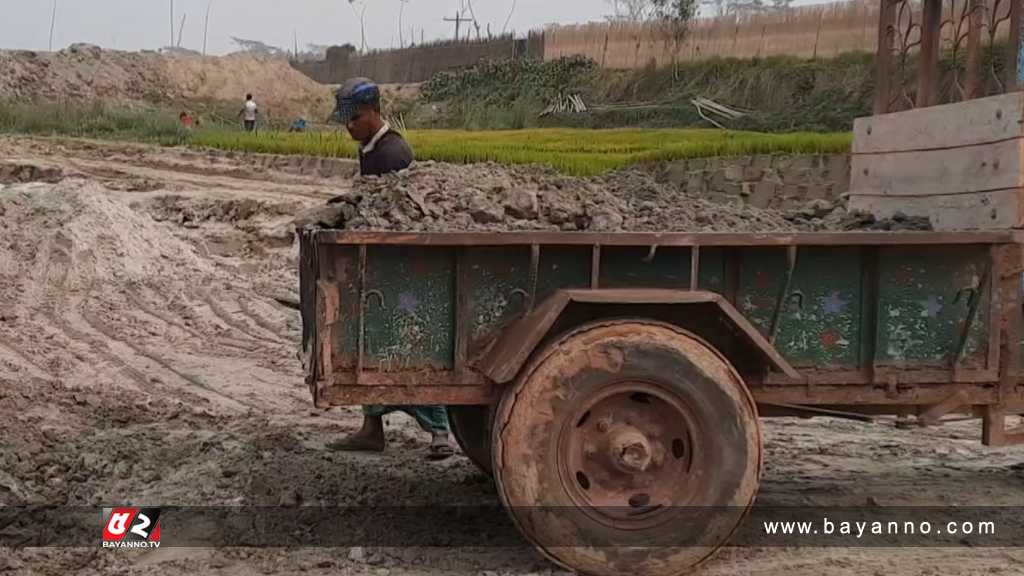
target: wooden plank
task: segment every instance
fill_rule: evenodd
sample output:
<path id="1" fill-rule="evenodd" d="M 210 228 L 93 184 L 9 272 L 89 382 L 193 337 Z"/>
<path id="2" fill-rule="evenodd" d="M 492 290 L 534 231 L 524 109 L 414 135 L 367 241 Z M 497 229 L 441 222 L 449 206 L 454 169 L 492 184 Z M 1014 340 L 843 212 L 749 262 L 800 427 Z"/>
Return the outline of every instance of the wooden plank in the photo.
<path id="1" fill-rule="evenodd" d="M 752 386 L 766 385 L 774 387 L 799 387 L 807 382 L 815 386 L 825 386 L 829 385 L 853 387 L 870 384 L 880 388 L 892 379 L 899 386 L 930 385 L 940 383 L 951 383 L 966 384 L 981 383 L 995 386 L 1000 380 L 1000 372 L 994 369 L 962 370 L 951 370 L 920 362 L 915 362 L 903 367 L 879 365 L 875 367 L 873 377 L 868 379 L 861 370 L 817 370 L 812 367 L 800 367 L 802 380 L 797 380 L 775 373 L 769 373 L 760 378 L 747 377 L 747 382 Z"/>
<path id="2" fill-rule="evenodd" d="M 1000 447 L 1005 445 L 1005 414 L 999 406 L 986 406 L 983 421 L 983 444 L 987 446 Z"/>
<path id="3" fill-rule="evenodd" d="M 325 386 L 358 386 L 406 388 L 411 387 L 474 387 L 489 384 L 489 380 L 477 372 L 470 369 L 461 372 L 426 368 L 428 369 L 415 369 L 392 372 L 366 371 L 357 380 L 352 372 L 336 372 L 330 380 L 325 380 Z"/>
<path id="4" fill-rule="evenodd" d="M 782 416 L 798 416 L 803 417 L 826 416 L 847 419 L 869 423 L 872 423 L 877 419 L 869 415 L 801 405 L 778 403 L 761 403 L 757 406 L 759 416 L 765 417 Z"/>
<path id="5" fill-rule="evenodd" d="M 936 103 L 938 94 L 939 58 L 939 47 L 941 39 L 942 0 L 923 0 L 923 4 L 920 33 L 921 37 L 918 59 L 918 88 L 916 98 L 918 107 L 930 107 Z"/>
<path id="6" fill-rule="evenodd" d="M 1024 93 L 1014 92 L 1001 95 L 950 104 L 861 118 L 855 120 L 853 154 L 881 153 L 902 151 L 960 147 L 994 142 L 1024 136 Z"/>
<path id="7" fill-rule="evenodd" d="M 966 391 L 962 390 L 958 390 L 945 399 L 931 405 L 923 412 L 918 417 L 921 424 L 926 425 L 935 424 L 944 416 L 962 408 L 968 403 L 968 395 Z"/>
<path id="8" fill-rule="evenodd" d="M 888 113 L 893 76 L 894 60 L 893 56 L 894 28 L 896 16 L 895 2 L 887 1 L 882 1 L 879 12 L 878 32 L 876 62 L 876 83 L 874 108 L 874 115 Z"/>
<path id="9" fill-rule="evenodd" d="M 955 393 L 962 391 L 967 395 L 965 404 L 971 406 L 984 404 L 993 405 L 997 402 L 995 390 L 990 386 L 986 386 L 956 383 L 928 386 L 920 386 L 900 392 L 895 398 L 887 395 L 885 390 L 873 385 L 847 386 L 781 387 L 751 387 L 751 393 L 757 403 L 787 403 L 794 404 L 840 406 L 876 405 L 883 406 L 931 405 L 942 401 Z M 1024 401 L 1021 395 L 1017 394 L 1005 400 L 1016 404 Z"/>
<path id="10" fill-rule="evenodd" d="M 1015 272 L 999 274 L 1004 268 L 999 265 L 996 269 L 996 281 L 1003 280 L 1000 298 L 997 304 L 1000 308 L 1001 318 L 999 325 L 990 327 L 991 330 L 999 330 L 1001 341 L 999 367 L 1001 377 L 999 395 L 1000 401 L 1005 401 L 1019 386 L 1018 376 L 1021 362 L 1020 349 L 1022 321 L 1021 308 L 1021 293 L 1019 289 L 1019 276 Z M 1008 267 L 1021 260 L 1021 248 L 1018 244 L 1005 247 L 1003 265 Z"/>
<path id="11" fill-rule="evenodd" d="M 497 392 L 496 388 L 490 385 L 480 386 L 429 386 L 407 387 L 385 386 L 332 386 L 321 389 L 321 395 L 318 405 L 325 406 L 386 404 L 387 405 L 483 405 L 492 403 Z"/>
<path id="12" fill-rule="evenodd" d="M 318 304 L 317 317 L 319 321 L 317 339 L 320 346 L 320 358 L 323 377 L 330 377 L 334 370 L 334 332 L 340 317 L 340 297 L 337 284 L 332 281 L 319 280 L 317 284 Z"/>
<path id="13" fill-rule="evenodd" d="M 866 232 L 738 233 L 694 233 L 672 232 L 657 233 L 529 232 L 439 232 L 415 233 L 393 232 L 365 232 L 326 230 L 318 234 L 319 244 L 360 245 L 456 246 L 517 246 L 539 244 L 571 246 L 600 244 L 606 246 L 693 246 L 744 247 L 767 246 L 842 246 L 972 244 L 1010 243 L 1017 240 L 1013 231 L 927 232 Z"/>
<path id="14" fill-rule="evenodd" d="M 990 144 L 950 149 L 872 155 L 855 155 L 852 159 L 850 195 L 866 194 L 896 196 L 935 196 L 1010 189 L 1024 187 L 1024 167 L 1021 162 L 1024 139 L 1012 139 Z"/>
<path id="15" fill-rule="evenodd" d="M 849 204 L 851 210 L 860 210 L 871 213 L 880 218 L 888 218 L 898 212 L 912 216 L 927 216 L 935 229 L 941 231 L 979 229 L 1001 229 L 1019 227 L 1024 223 L 1021 214 L 1021 206 L 1024 189 L 1012 189 L 995 192 L 983 192 L 959 195 L 926 197 L 876 196 L 851 196 Z"/>
<path id="16" fill-rule="evenodd" d="M 986 368 L 999 370 L 1002 344 L 1001 330 L 1003 310 L 1003 302 L 1009 293 L 1014 292 L 1018 294 L 1020 285 L 1017 273 L 1009 273 L 1010 270 L 1016 269 L 1020 267 L 1019 251 L 1009 251 L 1006 246 L 989 246 L 991 276 L 988 287 L 989 299 L 988 342 L 988 357 L 986 363 Z"/>
<path id="17" fill-rule="evenodd" d="M 964 0 L 969 2 L 969 24 L 967 42 L 967 54 L 965 66 L 965 99 L 974 99 L 983 95 L 981 74 L 982 60 L 982 52 L 981 39 L 986 7 L 984 0 Z"/>
<path id="18" fill-rule="evenodd" d="M 1024 84 L 1024 80 L 1021 76 L 1024 71 L 1021 60 L 1024 49 L 1024 38 L 1022 38 L 1021 29 L 1024 24 L 1024 7 L 1020 1 L 1013 1 L 1010 6 L 1010 31 L 1007 49 L 1008 53 L 1004 82 L 1008 91 L 1020 90 Z"/>

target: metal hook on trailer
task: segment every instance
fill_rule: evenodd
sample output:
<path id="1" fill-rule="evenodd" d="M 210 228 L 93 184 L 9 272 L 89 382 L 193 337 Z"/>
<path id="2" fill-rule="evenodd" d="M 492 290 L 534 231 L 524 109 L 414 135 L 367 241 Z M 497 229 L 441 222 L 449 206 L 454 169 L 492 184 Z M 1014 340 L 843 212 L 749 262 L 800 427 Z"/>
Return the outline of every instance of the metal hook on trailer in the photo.
<path id="1" fill-rule="evenodd" d="M 658 247 L 657 243 L 649 247 L 649 251 L 647 255 L 643 259 L 642 257 L 642 262 L 646 263 L 650 263 L 654 260 Z"/>

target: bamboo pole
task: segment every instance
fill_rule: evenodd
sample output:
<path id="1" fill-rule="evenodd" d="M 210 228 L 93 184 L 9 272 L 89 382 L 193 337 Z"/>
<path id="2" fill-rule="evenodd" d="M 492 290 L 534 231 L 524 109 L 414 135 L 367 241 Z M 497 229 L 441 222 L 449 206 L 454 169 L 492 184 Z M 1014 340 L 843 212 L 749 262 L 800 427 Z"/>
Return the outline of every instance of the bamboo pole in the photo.
<path id="1" fill-rule="evenodd" d="M 53 52 L 53 44 L 55 25 L 56 16 L 57 10 L 57 0 L 53 0 L 53 5 L 51 19 L 49 35 L 49 51 Z"/>
<path id="2" fill-rule="evenodd" d="M 208 5 L 206 11 L 204 25 L 203 48 L 203 55 L 206 56 L 207 52 L 207 47 L 208 31 L 210 14 L 212 6 L 213 0 L 208 0 Z"/>

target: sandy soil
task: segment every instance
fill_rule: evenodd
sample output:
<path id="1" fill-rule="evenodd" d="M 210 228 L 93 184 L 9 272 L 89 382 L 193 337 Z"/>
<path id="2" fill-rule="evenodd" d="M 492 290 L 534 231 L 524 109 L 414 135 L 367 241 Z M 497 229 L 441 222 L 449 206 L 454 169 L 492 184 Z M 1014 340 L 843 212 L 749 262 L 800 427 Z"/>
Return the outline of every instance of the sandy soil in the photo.
<path id="1" fill-rule="evenodd" d="M 240 109 L 246 93 L 253 93 L 266 120 L 286 123 L 301 115 L 312 121 L 321 121 L 329 115 L 334 105 L 333 93 L 327 86 L 321 85 L 291 67 L 286 59 L 237 54 L 221 57 L 182 55 L 171 56 L 152 52 L 127 52 L 102 49 L 92 45 L 78 44 L 56 52 L 0 50 L 0 98 L 15 100 L 97 102 L 125 107 L 158 105 L 188 108 L 196 111 Z"/>
<path id="2" fill-rule="evenodd" d="M 427 440 L 408 418 L 395 415 L 389 423 L 390 448 L 384 455 L 353 455 L 329 451 L 324 444 L 359 426 L 358 409 L 313 410 L 297 356 L 300 327 L 298 315 L 274 300 L 297 293 L 296 251 L 290 229 L 292 215 L 349 189 L 351 165 L 310 160 L 212 154 L 134 146 L 0 138 L 0 506 L 33 503 L 92 505 L 131 502 L 164 505 L 307 505 L 495 503 L 493 485 L 461 455 L 439 464 L 424 460 Z M 809 421 L 765 420 L 766 465 L 759 503 L 840 505 L 881 504 L 927 505 L 944 504 L 1008 505 L 1024 503 L 1024 449 L 989 449 L 980 445 L 980 424 L 965 422 L 921 430 L 898 429 L 890 422 L 867 424 L 825 419 Z M 530 575 L 562 573 L 529 549 L 318 548 L 300 549 L 162 549 L 146 552 L 114 553 L 98 548 L 0 550 L 0 572 L 19 574 L 339 574 L 369 576 L 447 574 Z M 861 548 L 742 549 L 726 549 L 700 571 L 702 575 L 852 575 L 1024 574 L 1024 550 L 980 548 L 867 549 Z"/>

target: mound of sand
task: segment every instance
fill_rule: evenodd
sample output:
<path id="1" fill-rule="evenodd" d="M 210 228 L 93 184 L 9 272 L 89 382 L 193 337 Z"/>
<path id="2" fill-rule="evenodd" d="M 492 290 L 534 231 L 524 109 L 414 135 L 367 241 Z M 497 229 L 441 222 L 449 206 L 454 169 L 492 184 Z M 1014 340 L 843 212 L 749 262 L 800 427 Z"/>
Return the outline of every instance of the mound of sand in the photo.
<path id="1" fill-rule="evenodd" d="M 177 96 L 175 89 L 160 64 L 161 59 L 157 54 L 108 51 L 89 45 L 73 45 L 69 48 L 56 52 L 0 51 L 0 99 L 44 101 L 101 101 L 125 104 L 148 103 L 167 103 Z"/>
<path id="2" fill-rule="evenodd" d="M 199 109 L 241 105 L 246 93 L 254 93 L 266 116 L 272 120 L 285 121 L 300 115 L 312 119 L 321 119 L 329 114 L 333 106 L 331 91 L 291 67 L 286 59 L 235 55 L 222 57 L 170 56 L 149 52 L 136 53 L 106 50 L 90 45 L 77 44 L 57 52 L 0 51 L 0 99 L 51 101 L 104 102 L 125 106 L 150 105 L 184 107 Z"/>
<path id="3" fill-rule="evenodd" d="M 221 57 L 183 56 L 161 57 L 161 63 L 166 75 L 182 98 L 195 102 L 230 102 L 241 103 L 246 93 L 252 93 L 270 120 L 285 121 L 300 115 L 318 122 L 329 115 L 334 105 L 333 95 L 329 87 L 320 84 L 291 67 L 286 58 L 258 57 L 237 54 Z"/>
<path id="4" fill-rule="evenodd" d="M 0 258 L 13 263 L 37 263 L 41 250 L 61 262 L 62 274 L 80 289 L 92 284 L 131 282 L 167 278 L 185 274 L 203 277 L 210 273 L 209 265 L 196 252 L 193 246 L 160 230 L 150 216 L 131 209 L 123 199 L 115 197 L 96 182 L 76 178 L 61 181 L 55 185 L 31 184 L 0 189 L 0 209 L 3 213 L 3 224 L 0 230 L 9 242 L 0 249 Z M 37 284 L 29 265 L 0 285 L 14 290 L 9 296 L 23 295 Z"/>

